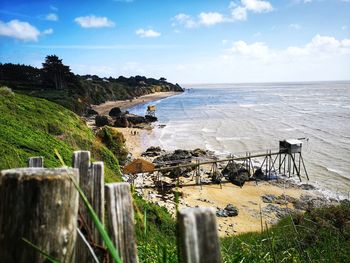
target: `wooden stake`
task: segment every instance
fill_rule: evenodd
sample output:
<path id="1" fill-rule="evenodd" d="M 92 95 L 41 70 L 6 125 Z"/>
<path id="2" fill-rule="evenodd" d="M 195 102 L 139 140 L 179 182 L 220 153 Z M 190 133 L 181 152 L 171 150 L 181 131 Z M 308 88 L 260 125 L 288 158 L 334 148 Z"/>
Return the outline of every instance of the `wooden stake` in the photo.
<path id="1" fill-rule="evenodd" d="M 216 216 L 214 210 L 211 208 L 205 208 L 186 208 L 181 210 L 178 214 L 179 242 L 180 261 L 187 263 L 189 262 L 194 263 L 216 263 L 221 262 L 221 258 L 219 241 L 216 222 Z"/>
<path id="2" fill-rule="evenodd" d="M 131 263 L 138 262 L 138 261 L 135 232 L 134 225 L 134 216 L 132 199 L 130 191 L 130 185 L 127 183 L 114 183 L 105 185 L 106 203 L 106 212 L 107 228 L 108 232 L 118 251 L 121 258 L 122 262 L 127 263 Z"/>
<path id="3" fill-rule="evenodd" d="M 0 180 L 0 262 L 13 263 L 29 262 L 38 263 L 46 262 L 46 258 L 32 247 L 22 241 L 23 237 L 53 257 L 63 263 L 73 262 L 74 256 L 74 248 L 76 239 L 76 235 L 78 204 L 78 193 L 67 174 L 73 176 L 78 182 L 79 178 L 78 170 L 69 168 L 54 169 L 34 168 L 21 168 L 1 171 Z"/>
<path id="4" fill-rule="evenodd" d="M 31 157 L 30 159 L 29 157 L 28 166 L 29 167 L 37 167 L 41 168 L 44 167 L 44 157 Z"/>

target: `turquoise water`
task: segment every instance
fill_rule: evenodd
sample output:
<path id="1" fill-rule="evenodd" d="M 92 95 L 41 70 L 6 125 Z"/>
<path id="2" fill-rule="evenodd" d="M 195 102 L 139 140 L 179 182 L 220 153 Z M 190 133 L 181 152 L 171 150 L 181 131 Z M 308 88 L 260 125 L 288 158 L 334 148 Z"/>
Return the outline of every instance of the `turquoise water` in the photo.
<path id="1" fill-rule="evenodd" d="M 269 149 L 278 147 L 278 140 L 305 137 L 310 139 L 303 146 L 303 155 L 312 181 L 316 183 L 322 188 L 347 194 L 350 190 L 350 82 L 316 82 L 312 83 L 283 83 L 198 85 L 184 86 L 187 92 L 155 102 L 159 124 L 165 124 L 165 128 L 156 128 L 152 136 L 146 138 L 144 147 L 152 145 L 158 145 L 167 150 L 171 150 L 179 148 L 187 149 L 202 148 L 214 151 L 218 154 L 238 153 L 242 152 Z M 144 114 L 146 105 L 141 105 L 130 110 L 138 114 Z"/>

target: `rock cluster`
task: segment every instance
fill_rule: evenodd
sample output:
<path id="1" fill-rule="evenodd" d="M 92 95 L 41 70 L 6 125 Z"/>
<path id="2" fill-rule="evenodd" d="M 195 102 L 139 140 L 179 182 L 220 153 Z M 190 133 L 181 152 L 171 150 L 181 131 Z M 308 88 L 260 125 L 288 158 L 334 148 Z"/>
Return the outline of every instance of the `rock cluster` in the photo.
<path id="1" fill-rule="evenodd" d="M 152 146 L 148 148 L 147 147 L 146 151 L 141 154 L 141 156 L 154 157 L 158 156 L 163 152 L 161 148 L 160 147 L 156 147 Z"/>
<path id="2" fill-rule="evenodd" d="M 239 211 L 237 210 L 239 209 L 231 204 L 229 204 L 223 209 L 218 208 L 217 212 L 216 210 L 216 215 L 219 217 L 230 217 L 237 216 Z"/>
<path id="3" fill-rule="evenodd" d="M 250 177 L 249 174 L 248 170 L 241 164 L 234 162 L 230 162 L 222 171 L 223 176 L 225 176 L 229 181 L 238 186 L 242 187 L 246 181 L 248 181 Z"/>

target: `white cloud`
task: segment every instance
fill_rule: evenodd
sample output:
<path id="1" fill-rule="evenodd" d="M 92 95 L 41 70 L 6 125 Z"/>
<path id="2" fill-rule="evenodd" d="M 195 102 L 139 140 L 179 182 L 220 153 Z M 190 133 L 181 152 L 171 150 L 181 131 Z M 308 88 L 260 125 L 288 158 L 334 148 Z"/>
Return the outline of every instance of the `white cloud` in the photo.
<path id="1" fill-rule="evenodd" d="M 329 36 L 323 36 L 318 34 L 313 37 L 311 41 L 305 45 L 300 47 L 292 46 L 287 48 L 287 53 L 291 55 L 298 56 L 317 56 L 322 58 L 327 57 L 333 56 L 339 54 L 350 54 L 350 39 L 339 40 L 333 37 Z"/>
<path id="2" fill-rule="evenodd" d="M 162 34 L 159 32 L 155 31 L 151 29 L 146 30 L 141 28 L 135 31 L 136 35 L 137 35 L 143 38 L 151 38 L 158 37 Z"/>
<path id="3" fill-rule="evenodd" d="M 324 36 L 317 34 L 311 40 L 311 41 L 302 46 L 290 46 L 285 49 L 279 50 L 270 49 L 265 42 L 257 42 L 249 44 L 242 40 L 236 41 L 230 49 L 226 49 L 224 56 L 225 58 L 229 58 L 233 56 L 242 56 L 249 59 L 261 59 L 267 62 L 286 61 L 310 57 L 323 59 L 346 54 L 350 54 L 350 39 L 339 40 L 330 36 Z"/>
<path id="4" fill-rule="evenodd" d="M 247 18 L 248 12 L 257 13 L 265 13 L 270 12 L 274 10 L 272 5 L 271 3 L 267 1 L 257 0 L 241 0 L 240 5 L 237 4 L 233 2 L 230 3 L 229 7 L 231 10 L 231 14 L 233 19 L 235 20 L 242 21 L 247 20 Z"/>
<path id="5" fill-rule="evenodd" d="M 58 15 L 54 13 L 50 13 L 46 15 L 45 19 L 49 21 L 58 21 Z"/>
<path id="6" fill-rule="evenodd" d="M 292 23 L 293 24 L 289 24 L 289 28 L 296 30 L 300 30 L 302 28 L 301 25 Z"/>
<path id="7" fill-rule="evenodd" d="M 87 16 L 79 17 L 75 18 L 74 21 L 84 28 L 93 28 L 110 27 L 114 27 L 115 25 L 115 23 L 107 18 L 108 17 L 100 17 L 92 15 L 91 16 Z"/>
<path id="8" fill-rule="evenodd" d="M 47 35 L 52 34 L 54 32 L 52 28 L 49 28 L 45 30 L 42 32 L 42 34 Z"/>
<path id="9" fill-rule="evenodd" d="M 27 22 L 23 22 L 18 20 L 12 20 L 6 23 L 0 20 L 0 36 L 4 36 L 18 39 L 26 41 L 37 41 L 40 34 L 40 32 L 38 29 Z"/>
<path id="10" fill-rule="evenodd" d="M 231 12 L 233 19 L 241 21 L 243 21 L 247 19 L 247 12 L 246 8 L 242 7 L 243 6 L 239 6 L 235 8 L 231 11 Z"/>
<path id="11" fill-rule="evenodd" d="M 258 0 L 241 0 L 241 2 L 242 6 L 246 8 L 246 9 L 255 13 L 258 13 L 269 12 L 273 11 L 273 8 L 270 2 L 266 1 Z"/>
<path id="12" fill-rule="evenodd" d="M 179 13 L 172 19 L 176 22 L 173 23 L 173 27 L 174 26 L 178 24 L 183 26 L 187 28 L 193 28 L 197 26 L 197 24 L 190 15 L 185 14 L 183 13 Z"/>
<path id="13" fill-rule="evenodd" d="M 204 25 L 209 26 L 224 22 L 225 20 L 223 15 L 217 12 L 209 12 L 207 13 L 203 12 L 198 15 L 199 19 L 199 23 Z"/>
<path id="14" fill-rule="evenodd" d="M 262 59 L 266 58 L 272 55 L 272 54 L 268 47 L 265 43 L 261 42 L 257 42 L 250 44 L 248 44 L 244 41 L 241 40 L 239 41 L 234 42 L 232 48 L 228 50 L 233 54 L 237 54 L 242 55 L 248 57 Z"/>

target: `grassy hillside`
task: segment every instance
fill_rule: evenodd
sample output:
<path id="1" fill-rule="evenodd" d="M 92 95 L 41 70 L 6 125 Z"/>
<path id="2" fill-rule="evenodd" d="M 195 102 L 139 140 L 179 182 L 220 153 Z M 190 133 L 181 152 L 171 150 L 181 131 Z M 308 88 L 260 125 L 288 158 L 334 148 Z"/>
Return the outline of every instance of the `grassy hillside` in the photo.
<path id="1" fill-rule="evenodd" d="M 72 153 L 75 150 L 91 150 L 93 159 L 102 160 L 106 163 L 106 176 L 108 180 L 118 180 L 120 177 L 120 171 L 117 156 L 108 149 L 99 138 L 96 138 L 92 132 L 80 118 L 79 116 L 61 106 L 43 99 L 34 98 L 29 96 L 11 93 L 2 88 L 0 90 L 0 110 L 1 114 L 0 123 L 0 169 L 4 169 L 18 167 L 23 167 L 27 166 L 27 161 L 30 156 L 45 156 L 45 167 L 58 167 L 60 164 L 53 151 L 57 149 L 62 156 L 67 165 L 71 165 Z"/>
<path id="2" fill-rule="evenodd" d="M 115 129 L 106 126 L 95 135 L 77 115 L 61 106 L 43 99 L 13 93 L 8 89 L 0 88 L 0 170 L 18 167 L 26 167 L 28 158 L 34 156 L 45 156 L 45 167 L 57 167 L 62 166 L 55 155 L 54 149 L 58 150 L 67 165 L 71 166 L 72 152 L 79 149 L 92 151 L 92 159 L 105 161 L 106 182 L 121 181 L 118 159 L 123 160 L 127 153 L 124 147 L 124 137 Z M 171 257 L 175 263 L 174 253 L 175 237 L 175 223 L 168 212 L 163 208 L 148 203 L 138 196 L 134 195 L 136 211 L 136 229 L 138 242 L 139 256 L 142 262 L 157 262 L 158 258 Z"/>

